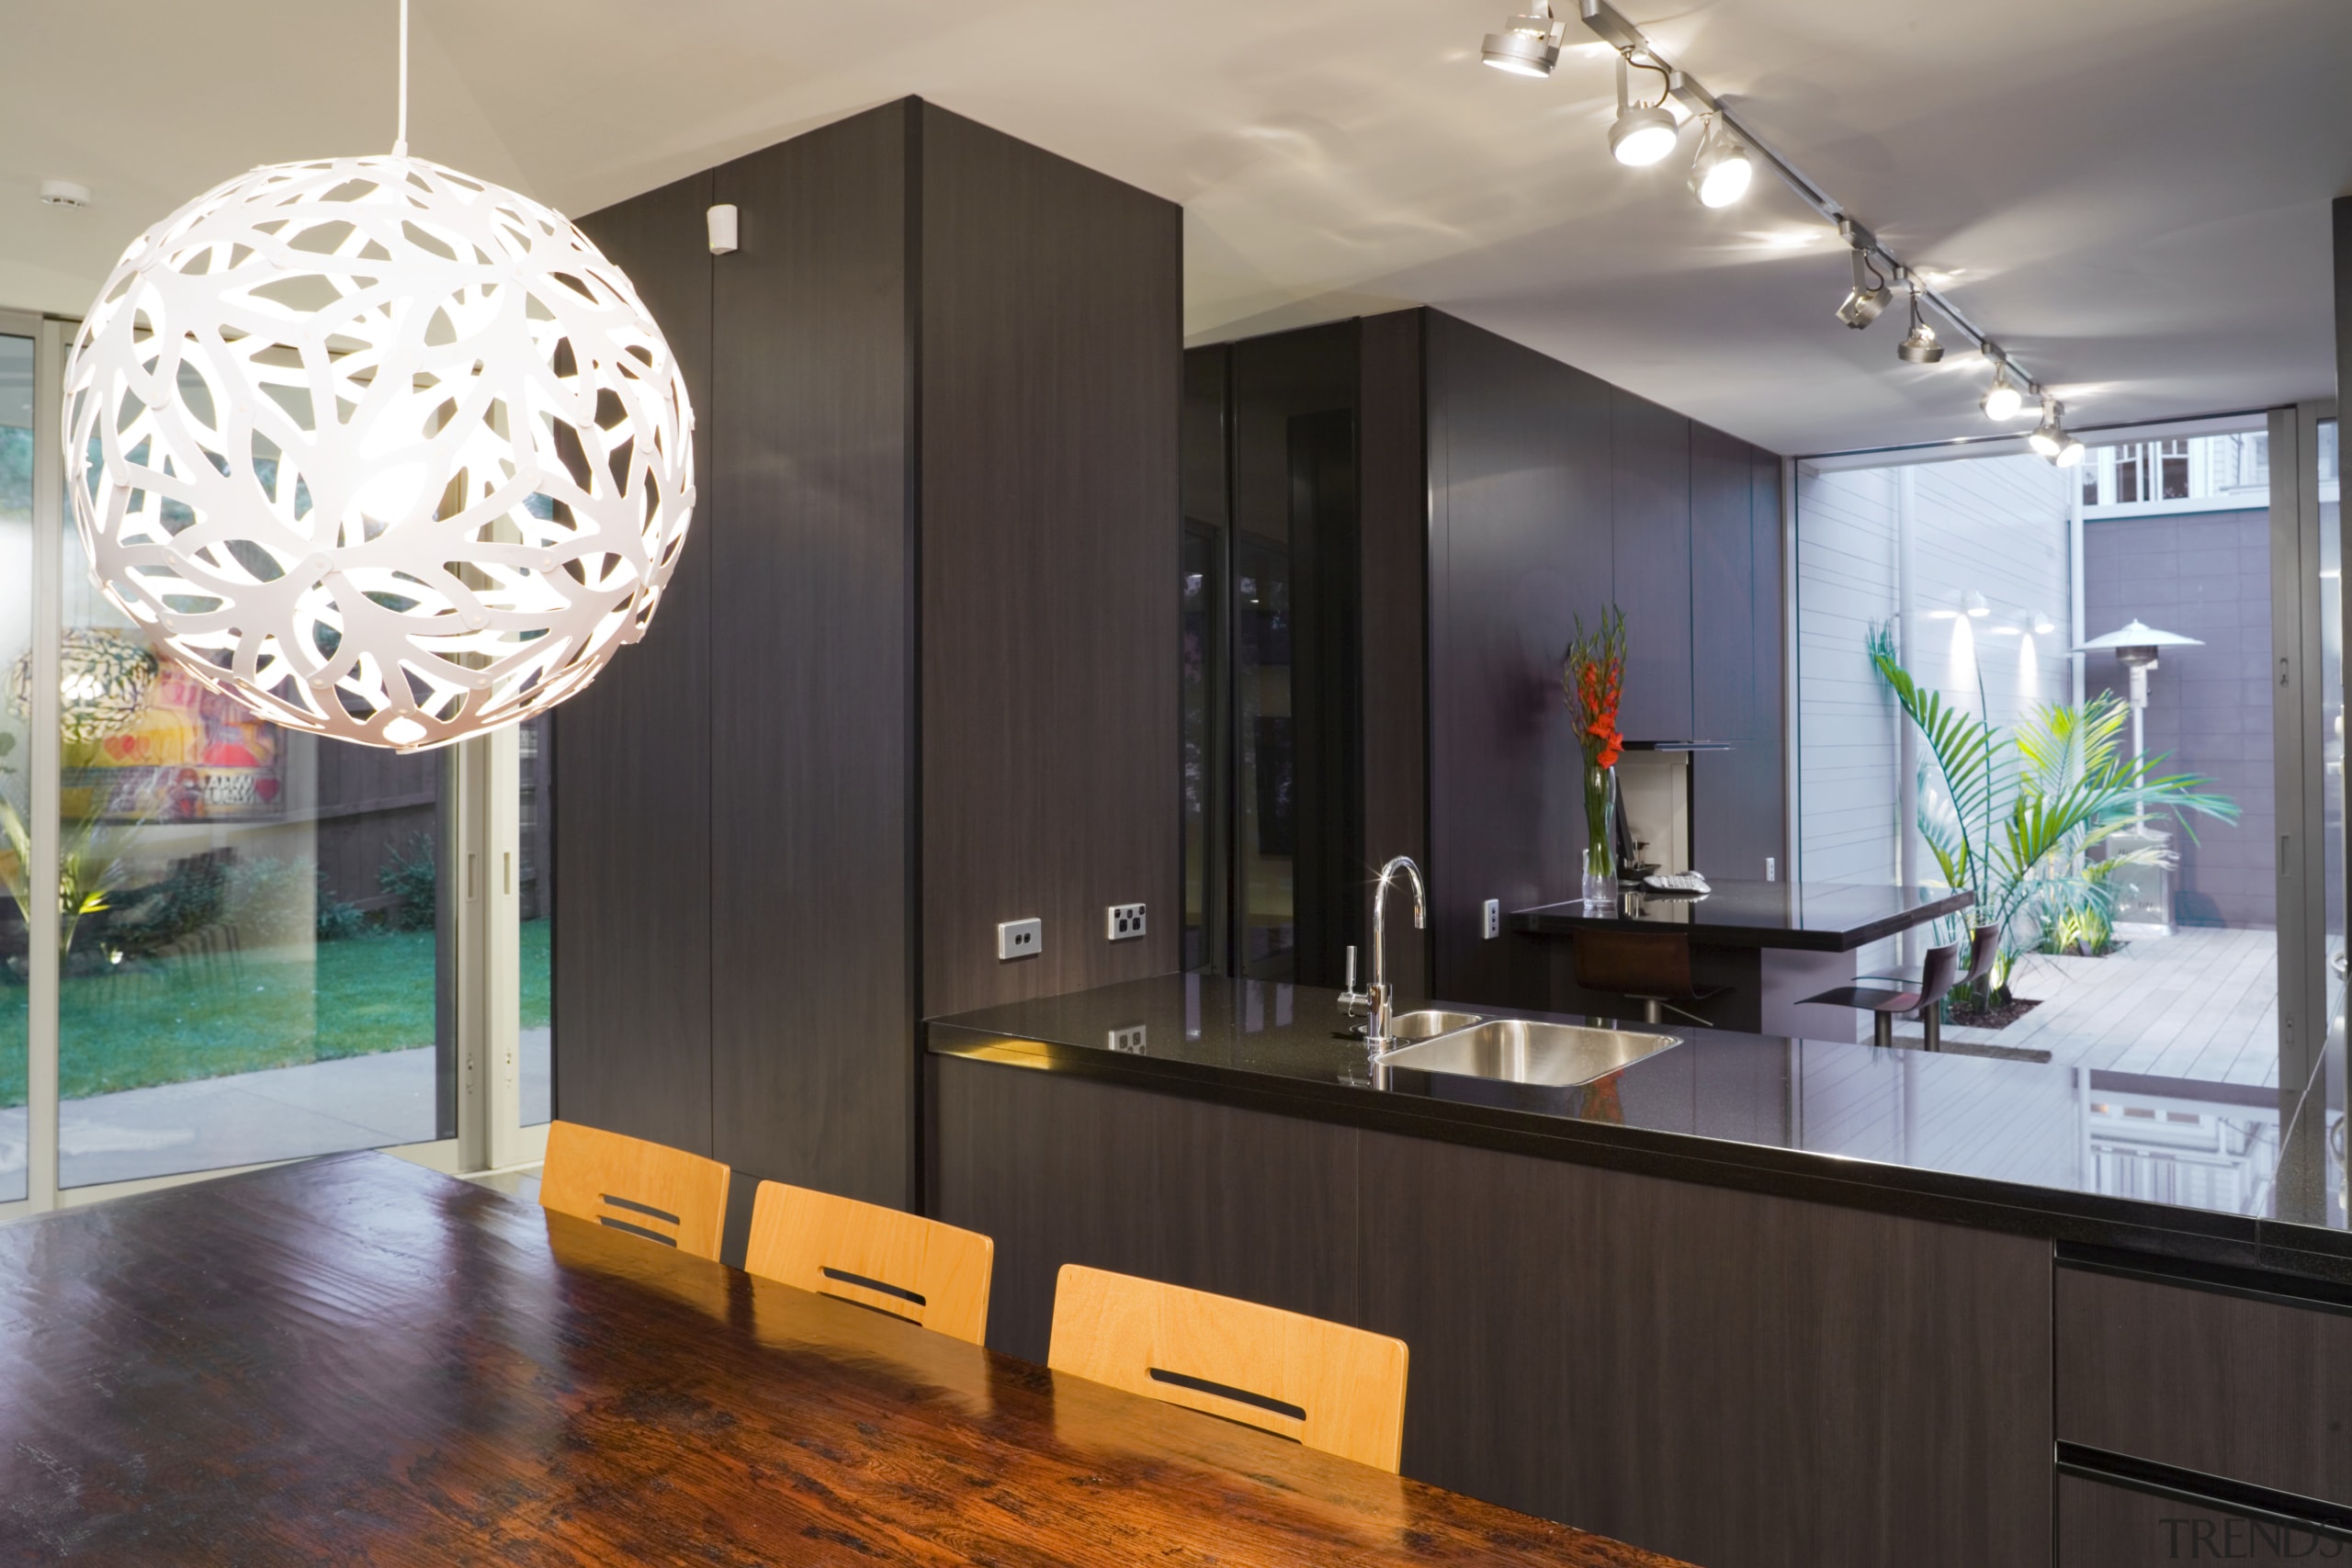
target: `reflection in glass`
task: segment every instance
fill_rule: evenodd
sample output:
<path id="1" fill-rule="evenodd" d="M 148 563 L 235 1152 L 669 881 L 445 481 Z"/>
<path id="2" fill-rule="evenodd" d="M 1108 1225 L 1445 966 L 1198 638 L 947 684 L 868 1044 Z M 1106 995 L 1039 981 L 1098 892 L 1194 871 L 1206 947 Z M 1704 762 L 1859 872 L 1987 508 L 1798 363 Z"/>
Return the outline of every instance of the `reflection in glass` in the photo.
<path id="1" fill-rule="evenodd" d="M 2329 419 L 2317 423 L 2316 467 L 2320 552 L 2318 594 L 2322 666 L 2320 689 L 2323 836 L 2326 969 L 2326 1032 L 2324 1061 L 2330 1174 L 2327 1222 L 2339 1226 L 2346 1224 L 2346 959 L 2345 719 L 2340 522 L 2340 439 L 2338 421 Z"/>
<path id="2" fill-rule="evenodd" d="M 1211 826 L 1221 819 L 1218 716 L 1222 679 L 1220 538 L 1214 529 L 1188 525 L 1182 546 L 1180 604 L 1181 815 L 1183 919 L 1181 967 L 1188 972 L 1222 965 L 1223 949 L 1221 925 L 1222 868 L 1213 846 L 1223 839 Z"/>
<path id="3" fill-rule="evenodd" d="M 279 728 L 145 656 L 136 631 L 91 585 L 78 538 L 66 524 L 61 834 L 66 916 L 60 948 L 61 1184 L 73 1187 L 431 1139 L 455 1130 L 440 1066 L 442 974 L 440 755 L 411 756 L 331 742 Z"/>
<path id="4" fill-rule="evenodd" d="M 25 828 L 30 817 L 28 706 L 18 700 L 12 688 L 0 703 L 0 874 L 11 897 L 0 903 L 0 1203 L 28 1197 L 28 961 Z M 33 340 L 0 334 L 0 674 L 11 675 L 29 656 L 32 634 Z"/>
<path id="5" fill-rule="evenodd" d="M 1238 853 L 1242 929 L 1239 934 L 1238 973 L 1255 978 L 1289 978 L 1295 975 L 1295 862 L 1297 851 L 1296 779 L 1292 687 L 1292 613 L 1285 552 L 1247 535 L 1237 541 L 1234 609 L 1238 791 Z"/>
<path id="6" fill-rule="evenodd" d="M 551 933 L 555 891 L 550 834 L 552 817 L 548 716 L 539 716 L 519 726 L 519 874 L 517 886 L 520 926 L 518 945 L 521 1121 L 524 1125 L 542 1124 L 551 1119 Z"/>

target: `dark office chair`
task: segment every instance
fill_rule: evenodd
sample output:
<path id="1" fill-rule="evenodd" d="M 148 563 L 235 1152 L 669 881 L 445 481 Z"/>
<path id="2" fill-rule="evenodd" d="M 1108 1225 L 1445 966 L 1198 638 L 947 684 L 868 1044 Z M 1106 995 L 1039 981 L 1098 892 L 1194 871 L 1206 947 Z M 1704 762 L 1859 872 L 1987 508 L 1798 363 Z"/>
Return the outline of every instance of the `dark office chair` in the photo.
<path id="1" fill-rule="evenodd" d="M 1696 986 L 1692 976 L 1691 947 L 1687 934 L 1580 930 L 1572 940 L 1577 984 L 1584 989 L 1617 995 L 1643 1003 L 1643 1021 L 1657 1024 L 1668 1010 L 1704 1026 L 1708 1021 L 1671 1003 L 1700 1003 L 1724 994 L 1729 987 Z"/>
<path id="2" fill-rule="evenodd" d="M 1940 1051 L 1940 1002 L 1959 980 L 1958 943 L 1931 948 L 1925 955 L 1919 980 L 1906 989 L 1894 990 L 1865 987 L 1840 987 L 1803 999 L 1804 1003 L 1860 1009 L 1872 1013 L 1872 1044 L 1884 1047 L 1894 1044 L 1893 1025 L 1896 1016 L 1917 1014 L 1924 1026 L 1927 1050 Z"/>

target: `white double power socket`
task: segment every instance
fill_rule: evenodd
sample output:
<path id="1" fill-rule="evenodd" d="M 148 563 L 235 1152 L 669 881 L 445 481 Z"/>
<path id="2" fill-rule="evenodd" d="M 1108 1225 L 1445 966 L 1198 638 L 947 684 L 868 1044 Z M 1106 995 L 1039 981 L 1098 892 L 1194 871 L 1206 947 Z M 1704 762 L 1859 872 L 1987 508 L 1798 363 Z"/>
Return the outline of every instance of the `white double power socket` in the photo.
<path id="1" fill-rule="evenodd" d="M 1042 953 L 1042 919 L 1037 917 L 1001 922 L 996 926 L 998 960 L 1008 961 L 1034 957 Z M 1115 942 L 1140 938 L 1146 934 L 1146 905 L 1139 903 L 1106 906 L 1105 910 L 1105 940 Z"/>

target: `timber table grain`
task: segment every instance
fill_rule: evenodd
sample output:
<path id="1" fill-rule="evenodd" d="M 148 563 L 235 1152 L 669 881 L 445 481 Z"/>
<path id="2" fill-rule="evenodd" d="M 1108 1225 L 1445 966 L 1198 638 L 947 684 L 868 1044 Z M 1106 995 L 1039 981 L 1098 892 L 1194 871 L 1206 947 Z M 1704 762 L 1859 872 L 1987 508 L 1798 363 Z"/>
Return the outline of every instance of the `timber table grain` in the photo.
<path id="1" fill-rule="evenodd" d="M 1123 1564 L 1170 1561 L 1276 1565 L 1451 1563 L 1664 1568 L 1668 1560 L 1083 1381 L 554 1213 L 378 1154 L 323 1159 L 114 1201 L 0 1229 L 0 1563 L 719 1564 Z"/>

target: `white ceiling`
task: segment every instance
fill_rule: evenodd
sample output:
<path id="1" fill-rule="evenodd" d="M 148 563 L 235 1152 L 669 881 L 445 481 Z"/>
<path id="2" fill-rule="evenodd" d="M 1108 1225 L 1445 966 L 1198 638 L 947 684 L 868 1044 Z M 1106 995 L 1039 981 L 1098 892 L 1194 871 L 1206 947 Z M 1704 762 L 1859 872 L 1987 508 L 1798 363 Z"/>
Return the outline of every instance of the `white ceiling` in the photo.
<path id="1" fill-rule="evenodd" d="M 1499 26 L 1508 0 L 967 0 L 955 7 L 754 0 L 415 0 L 413 150 L 578 212 L 911 92 L 1185 204 L 1188 330 L 1198 342 L 1414 302 L 1438 305 L 1777 451 L 1803 453 L 1977 434 L 1982 366 L 1960 352 L 1932 372 L 1896 362 L 1897 314 L 1858 334 L 1832 319 L 1847 269 L 1832 234 L 1776 185 L 1724 213 L 1702 210 L 1682 189 L 1682 161 L 1626 172 L 1607 156 L 1611 62 L 1572 19 L 1569 56 L 1549 82 L 1512 78 L 1476 64 L 1478 36 Z M 1620 0 L 1661 45 L 1906 257 L 1951 276 L 1951 297 L 2066 398 L 2078 426 L 2220 411 L 2333 395 L 2328 198 L 2352 188 L 2352 6 L 2344 0 Z M 0 0 L 12 80 L 0 100 L 0 305 L 77 314 L 132 235 L 208 186 L 254 164 L 390 145 L 394 0 Z M 36 204 L 40 176 L 86 182 L 97 199 L 78 213 Z"/>

